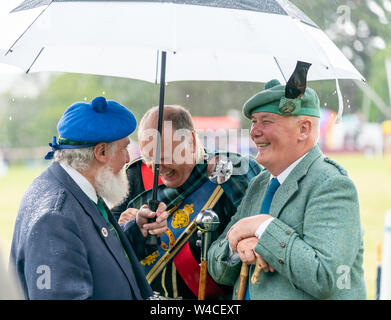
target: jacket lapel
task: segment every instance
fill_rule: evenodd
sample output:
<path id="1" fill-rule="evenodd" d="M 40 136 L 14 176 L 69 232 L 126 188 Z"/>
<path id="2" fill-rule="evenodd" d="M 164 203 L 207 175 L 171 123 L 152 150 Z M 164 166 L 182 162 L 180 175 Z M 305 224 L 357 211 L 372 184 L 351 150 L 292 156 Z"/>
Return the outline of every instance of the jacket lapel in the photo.
<path id="1" fill-rule="evenodd" d="M 83 208 L 85 213 L 90 216 L 99 235 L 124 273 L 130 284 L 137 299 L 142 299 L 139 289 L 131 270 L 129 262 L 126 258 L 124 253 L 115 236 L 111 235 L 105 220 L 98 209 L 74 181 L 58 163 L 55 161 L 49 169 L 60 182 L 65 185 L 68 191 L 72 193 L 73 195 Z M 121 229 L 116 232 L 121 233 Z M 129 256 L 129 260 L 134 257 Z"/>
<path id="2" fill-rule="evenodd" d="M 318 145 L 315 145 L 309 152 L 298 164 L 291 172 L 283 183 L 277 190 L 274 196 L 270 209 L 270 213 L 273 217 L 278 218 L 281 212 L 284 207 L 292 197 L 299 189 L 299 182 L 307 173 L 312 163 L 322 155 L 322 153 Z"/>

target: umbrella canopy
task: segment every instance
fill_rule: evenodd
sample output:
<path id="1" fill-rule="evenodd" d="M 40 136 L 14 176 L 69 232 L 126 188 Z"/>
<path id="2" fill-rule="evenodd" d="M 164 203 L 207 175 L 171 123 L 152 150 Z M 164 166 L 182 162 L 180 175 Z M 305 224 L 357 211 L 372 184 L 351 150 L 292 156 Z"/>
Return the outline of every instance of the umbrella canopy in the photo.
<path id="1" fill-rule="evenodd" d="M 42 6 L 42 11 L 30 26 L 0 58 L 0 62 L 16 65 L 27 72 L 46 71 L 60 71 L 125 77 L 154 82 L 160 82 L 160 52 L 167 52 L 167 71 L 165 77 L 166 82 L 184 80 L 216 80 L 265 82 L 275 77 L 284 82 L 293 71 L 298 60 L 313 63 L 307 80 L 340 79 L 364 79 L 361 75 L 319 27 L 294 5 L 285 0 L 201 0 L 139 0 L 85 1 L 63 0 L 25 0 L 14 12 L 21 11 Z"/>
<path id="2" fill-rule="evenodd" d="M 273 78 L 286 82 L 299 60 L 313 64 L 307 80 L 340 79 L 364 79 L 361 75 L 315 23 L 287 0 L 126 0 L 27 0 L 12 11 L 16 12 L 44 6 L 42 11 L 25 31 L 6 52 L 0 52 L 0 62 L 18 66 L 27 72 L 56 71 L 95 74 L 125 77 L 160 83 L 158 129 L 159 133 L 156 146 L 153 191 L 149 206 L 154 212 L 158 206 L 157 193 L 160 153 L 160 139 L 162 126 L 165 82 L 184 80 L 213 80 L 265 82 Z M 149 245 L 158 246 L 157 237 L 149 237 Z"/>

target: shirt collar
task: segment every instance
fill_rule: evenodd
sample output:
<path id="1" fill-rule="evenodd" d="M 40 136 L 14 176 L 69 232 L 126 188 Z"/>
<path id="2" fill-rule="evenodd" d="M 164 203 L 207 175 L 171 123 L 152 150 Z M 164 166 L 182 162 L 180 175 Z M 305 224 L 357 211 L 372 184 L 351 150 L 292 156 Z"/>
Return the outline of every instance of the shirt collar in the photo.
<path id="1" fill-rule="evenodd" d="M 80 173 L 69 165 L 62 163 L 60 163 L 61 167 L 67 172 L 74 181 L 80 188 L 93 202 L 97 204 L 98 200 L 98 198 L 95 190 L 91 183 Z"/>
<path id="2" fill-rule="evenodd" d="M 277 178 L 278 182 L 279 180 L 280 185 L 285 181 L 288 176 L 292 171 L 300 162 L 308 153 L 308 152 L 301 157 L 295 161 L 290 165 L 283 171 L 278 175 L 276 177 L 272 175 L 270 176 L 270 180 L 273 178 Z"/>

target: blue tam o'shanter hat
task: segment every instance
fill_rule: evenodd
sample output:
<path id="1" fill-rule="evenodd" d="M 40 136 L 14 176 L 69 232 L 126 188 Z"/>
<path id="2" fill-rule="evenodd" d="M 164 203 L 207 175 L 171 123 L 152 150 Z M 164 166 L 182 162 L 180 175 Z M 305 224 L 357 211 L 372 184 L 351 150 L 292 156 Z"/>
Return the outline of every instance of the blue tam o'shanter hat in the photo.
<path id="1" fill-rule="evenodd" d="M 59 121 L 57 127 L 59 135 L 58 143 L 54 135 L 53 140 L 49 145 L 53 149 L 45 157 L 45 159 L 53 159 L 54 151 L 62 149 L 73 149 L 90 147 L 102 142 L 108 143 L 122 139 L 130 135 L 136 128 L 137 122 L 132 112 L 125 107 L 115 101 L 107 100 L 103 97 L 96 97 L 90 103 L 80 102 L 75 103 L 67 109 Z"/>

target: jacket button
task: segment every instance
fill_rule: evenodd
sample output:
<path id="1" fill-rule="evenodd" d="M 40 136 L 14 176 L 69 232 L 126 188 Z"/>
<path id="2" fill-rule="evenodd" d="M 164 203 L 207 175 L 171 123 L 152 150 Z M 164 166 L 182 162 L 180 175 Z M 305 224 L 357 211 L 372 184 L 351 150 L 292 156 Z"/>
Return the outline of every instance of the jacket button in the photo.
<path id="1" fill-rule="evenodd" d="M 289 230 L 287 230 L 285 231 L 286 235 L 290 235 L 291 233 L 291 231 Z"/>
<path id="2" fill-rule="evenodd" d="M 284 261 L 280 258 L 278 261 L 280 264 L 284 264 Z"/>
<path id="3" fill-rule="evenodd" d="M 285 242 L 281 242 L 281 244 L 280 244 L 283 249 L 286 245 L 286 243 Z"/>

